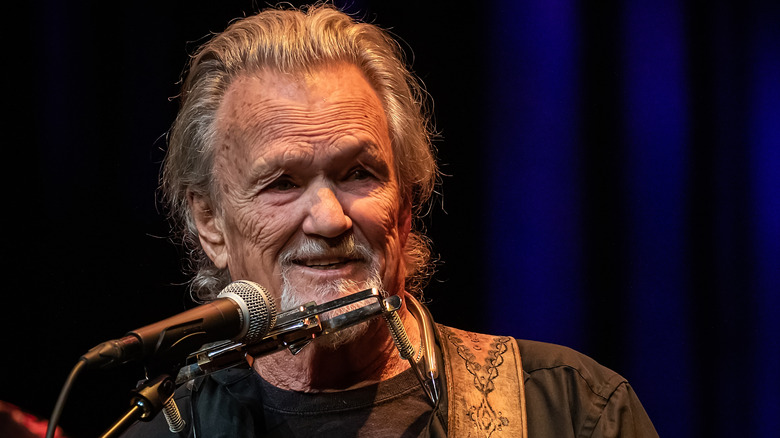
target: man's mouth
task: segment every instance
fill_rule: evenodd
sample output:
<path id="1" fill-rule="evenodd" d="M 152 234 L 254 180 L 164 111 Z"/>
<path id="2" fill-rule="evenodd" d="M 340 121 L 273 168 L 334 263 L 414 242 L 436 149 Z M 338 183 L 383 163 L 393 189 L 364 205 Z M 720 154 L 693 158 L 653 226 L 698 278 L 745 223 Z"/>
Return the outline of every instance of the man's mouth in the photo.
<path id="1" fill-rule="evenodd" d="M 355 259 L 347 258 L 324 258 L 322 259 L 296 260 L 292 262 L 297 265 L 313 269 L 325 270 L 342 268 L 348 264 L 356 261 Z"/>

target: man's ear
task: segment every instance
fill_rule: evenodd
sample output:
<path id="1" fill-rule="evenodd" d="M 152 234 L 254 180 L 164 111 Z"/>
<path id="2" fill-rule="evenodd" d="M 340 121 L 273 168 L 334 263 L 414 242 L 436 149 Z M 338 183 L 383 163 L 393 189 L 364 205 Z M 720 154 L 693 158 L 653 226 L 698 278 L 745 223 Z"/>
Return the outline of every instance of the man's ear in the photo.
<path id="1" fill-rule="evenodd" d="M 211 201 L 208 197 L 192 192 L 188 192 L 187 197 L 198 232 L 200 243 L 207 256 L 210 258 L 217 268 L 223 269 L 227 267 L 227 251 L 222 221 L 217 216 Z"/>

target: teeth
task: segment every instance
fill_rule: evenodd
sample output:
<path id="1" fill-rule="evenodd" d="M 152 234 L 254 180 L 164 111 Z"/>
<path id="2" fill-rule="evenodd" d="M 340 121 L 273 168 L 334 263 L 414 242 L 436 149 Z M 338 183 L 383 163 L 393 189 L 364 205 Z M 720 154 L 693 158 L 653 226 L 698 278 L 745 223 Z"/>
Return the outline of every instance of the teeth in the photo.
<path id="1" fill-rule="evenodd" d="M 304 262 L 303 264 L 310 267 L 327 266 L 328 266 L 337 264 L 345 262 L 342 260 L 328 260 L 324 261 L 320 261 Z"/>

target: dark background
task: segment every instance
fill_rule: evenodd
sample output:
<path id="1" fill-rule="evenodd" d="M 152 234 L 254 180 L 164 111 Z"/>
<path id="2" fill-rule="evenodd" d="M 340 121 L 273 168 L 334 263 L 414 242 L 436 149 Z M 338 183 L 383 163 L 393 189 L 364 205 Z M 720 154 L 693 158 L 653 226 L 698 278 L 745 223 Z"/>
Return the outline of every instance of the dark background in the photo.
<path id="1" fill-rule="evenodd" d="M 780 11 L 776 1 L 653 2 L 493 1 L 456 6 L 451 2 L 349 2 L 347 9 L 397 34 L 433 98 L 444 183 L 433 212 L 425 221 L 442 263 L 426 295 L 438 321 L 466 329 L 560 343 L 583 351 L 629 378 L 662 436 L 772 436 L 780 427 L 778 288 L 780 280 Z M 41 417 L 48 417 L 67 374 L 80 355 L 96 344 L 190 307 L 181 266 L 182 252 L 169 238 L 168 224 L 157 202 L 158 175 L 167 131 L 177 110 L 177 82 L 190 52 L 212 32 L 221 31 L 231 19 L 259 9 L 252 1 L 69 2 L 41 1 L 10 11 L 4 19 L 6 115 L 3 144 L 6 151 L 5 290 L 0 398 Z M 143 375 L 138 366 L 80 376 L 60 423 L 74 438 L 98 435 L 127 408 L 129 391 Z"/>

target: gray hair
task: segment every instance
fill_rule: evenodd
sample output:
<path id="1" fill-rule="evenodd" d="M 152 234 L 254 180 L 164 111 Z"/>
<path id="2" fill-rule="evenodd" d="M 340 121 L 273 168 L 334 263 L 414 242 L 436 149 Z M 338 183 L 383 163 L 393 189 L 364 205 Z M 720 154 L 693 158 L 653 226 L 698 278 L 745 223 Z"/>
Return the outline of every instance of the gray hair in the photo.
<path id="1" fill-rule="evenodd" d="M 426 95 L 421 84 L 407 68 L 401 48 L 388 33 L 374 25 L 357 21 L 328 4 L 297 9 L 269 9 L 236 21 L 197 50 L 191 59 L 181 92 L 181 107 L 170 133 L 162 177 L 162 187 L 174 224 L 189 252 L 189 263 L 194 275 L 191 286 L 193 297 L 202 300 L 212 299 L 231 279 L 227 269 L 218 269 L 201 249 L 195 223 L 188 201 L 188 192 L 209 198 L 216 209 L 220 203 L 212 173 L 216 137 L 216 113 L 230 84 L 241 74 L 269 68 L 285 73 L 306 72 L 328 63 L 345 62 L 355 65 L 363 72 L 379 96 L 387 116 L 397 175 L 402 195 L 412 205 L 414 217 L 418 219 L 424 213 L 438 180 L 438 171 L 431 142 L 430 118 L 426 109 Z M 420 230 L 420 220 L 415 220 L 405 251 L 404 261 L 407 269 L 406 289 L 419 296 L 432 270 L 430 259 L 430 243 Z"/>

